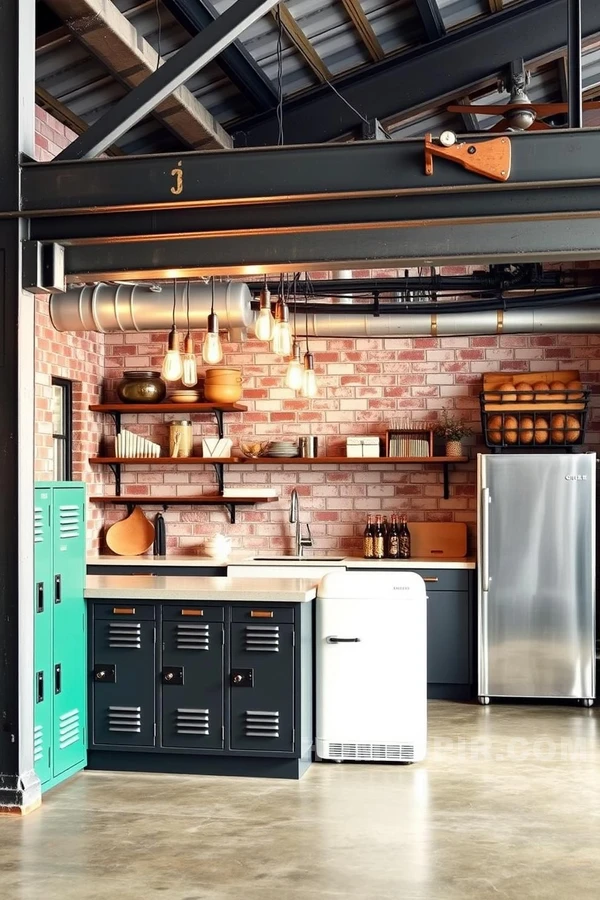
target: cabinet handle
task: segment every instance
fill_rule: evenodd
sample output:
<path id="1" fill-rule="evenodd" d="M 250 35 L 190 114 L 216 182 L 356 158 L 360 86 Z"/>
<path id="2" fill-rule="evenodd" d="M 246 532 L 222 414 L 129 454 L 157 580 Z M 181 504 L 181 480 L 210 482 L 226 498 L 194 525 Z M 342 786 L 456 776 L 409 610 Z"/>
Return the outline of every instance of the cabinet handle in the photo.
<path id="1" fill-rule="evenodd" d="M 61 574 L 55 576 L 55 604 L 61 603 L 62 598 L 61 593 L 62 589 L 61 580 Z"/>
<path id="2" fill-rule="evenodd" d="M 428 576 L 423 578 L 423 581 L 427 583 L 437 583 L 440 579 L 437 577 Z"/>
<path id="3" fill-rule="evenodd" d="M 250 615 L 251 618 L 273 618 L 275 612 L 266 610 L 251 610 Z"/>
<path id="4" fill-rule="evenodd" d="M 38 582 L 37 585 L 37 613 L 42 613 L 44 610 L 44 582 Z"/>
<path id="5" fill-rule="evenodd" d="M 62 687 L 62 681 L 61 664 L 55 665 L 55 694 L 61 693 Z"/>
<path id="6" fill-rule="evenodd" d="M 204 616 L 204 610 L 200 609 L 181 609 L 180 615 L 185 616 Z"/>
<path id="7" fill-rule="evenodd" d="M 114 607 L 112 611 L 114 615 L 134 615 L 137 609 L 133 608 L 118 607 Z"/>

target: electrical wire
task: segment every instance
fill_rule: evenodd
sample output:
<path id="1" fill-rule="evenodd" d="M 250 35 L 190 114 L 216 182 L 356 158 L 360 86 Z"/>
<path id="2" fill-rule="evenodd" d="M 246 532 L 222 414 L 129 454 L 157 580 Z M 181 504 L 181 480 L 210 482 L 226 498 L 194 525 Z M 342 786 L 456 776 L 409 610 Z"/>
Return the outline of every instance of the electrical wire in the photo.
<path id="1" fill-rule="evenodd" d="M 277 108 L 278 138 L 277 143 L 281 147 L 284 143 L 283 114 L 283 54 L 282 41 L 283 29 L 280 8 L 278 4 L 276 15 L 278 29 L 278 33 L 276 49 L 277 67 Z"/>
<path id="2" fill-rule="evenodd" d="M 155 5 L 157 20 L 158 31 L 157 38 L 157 57 L 156 70 L 160 67 L 162 59 L 162 52 L 161 48 L 162 38 L 162 22 L 160 8 L 160 0 L 155 0 Z"/>
<path id="3" fill-rule="evenodd" d="M 190 281 L 188 278 L 187 283 L 186 299 L 187 303 L 187 336 L 191 335 L 190 334 Z"/>
<path id="4" fill-rule="evenodd" d="M 334 86 L 329 80 L 325 80 L 325 84 L 342 100 L 344 104 L 360 118 L 365 124 L 369 124 L 369 119 L 367 118 L 354 107 Z"/>
<path id="5" fill-rule="evenodd" d="M 173 281 L 173 293 L 174 295 L 173 304 L 172 323 L 173 327 L 176 327 L 176 302 L 177 298 L 176 295 L 177 281 L 175 278 Z"/>

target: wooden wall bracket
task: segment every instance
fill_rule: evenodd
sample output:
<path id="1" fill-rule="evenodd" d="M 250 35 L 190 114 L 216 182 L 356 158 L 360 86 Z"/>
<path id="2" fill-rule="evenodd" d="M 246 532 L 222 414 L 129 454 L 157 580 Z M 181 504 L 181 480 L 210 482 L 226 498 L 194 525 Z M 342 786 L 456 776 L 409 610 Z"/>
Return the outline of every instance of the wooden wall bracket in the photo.
<path id="1" fill-rule="evenodd" d="M 469 142 L 456 143 L 456 136 L 451 132 L 444 132 L 440 139 L 440 143 L 434 143 L 431 133 L 425 136 L 425 175 L 433 175 L 433 157 L 438 156 L 460 164 L 467 170 L 491 179 L 504 182 L 509 179 L 511 170 L 511 140 L 505 136 L 475 143 Z"/>

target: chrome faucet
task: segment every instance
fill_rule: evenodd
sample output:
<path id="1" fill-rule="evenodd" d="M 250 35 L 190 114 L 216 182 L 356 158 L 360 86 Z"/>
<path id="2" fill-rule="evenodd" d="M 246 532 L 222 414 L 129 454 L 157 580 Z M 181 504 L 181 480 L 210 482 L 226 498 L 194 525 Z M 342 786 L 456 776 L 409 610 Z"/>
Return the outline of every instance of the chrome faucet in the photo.
<path id="1" fill-rule="evenodd" d="M 299 512 L 299 500 L 297 490 L 293 489 L 291 496 L 289 518 L 290 523 L 295 525 L 295 557 L 302 557 L 304 547 L 309 547 L 313 546 L 312 535 L 308 522 L 306 525 L 308 537 L 301 537 L 301 527 Z"/>

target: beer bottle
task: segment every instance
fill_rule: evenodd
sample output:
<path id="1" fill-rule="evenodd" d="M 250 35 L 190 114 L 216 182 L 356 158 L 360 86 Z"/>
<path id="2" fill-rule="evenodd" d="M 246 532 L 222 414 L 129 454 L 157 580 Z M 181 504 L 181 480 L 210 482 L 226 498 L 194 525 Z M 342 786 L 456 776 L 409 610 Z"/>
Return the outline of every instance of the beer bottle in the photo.
<path id="1" fill-rule="evenodd" d="M 411 559 L 411 543 L 410 532 L 407 524 L 406 515 L 401 515 L 401 523 L 399 531 L 399 559 Z"/>
<path id="2" fill-rule="evenodd" d="M 363 541 L 363 552 L 364 558 L 369 559 L 374 558 L 374 532 L 371 515 L 367 515 L 367 524 L 364 532 Z"/>
<path id="3" fill-rule="evenodd" d="M 396 515 L 392 515 L 390 531 L 388 541 L 388 557 L 392 559 L 398 559 L 400 554 L 399 533 Z"/>
<path id="4" fill-rule="evenodd" d="M 376 521 L 374 537 L 374 559 L 383 559 L 385 550 L 384 545 L 384 535 L 381 518 L 381 514 L 376 516 Z"/>

